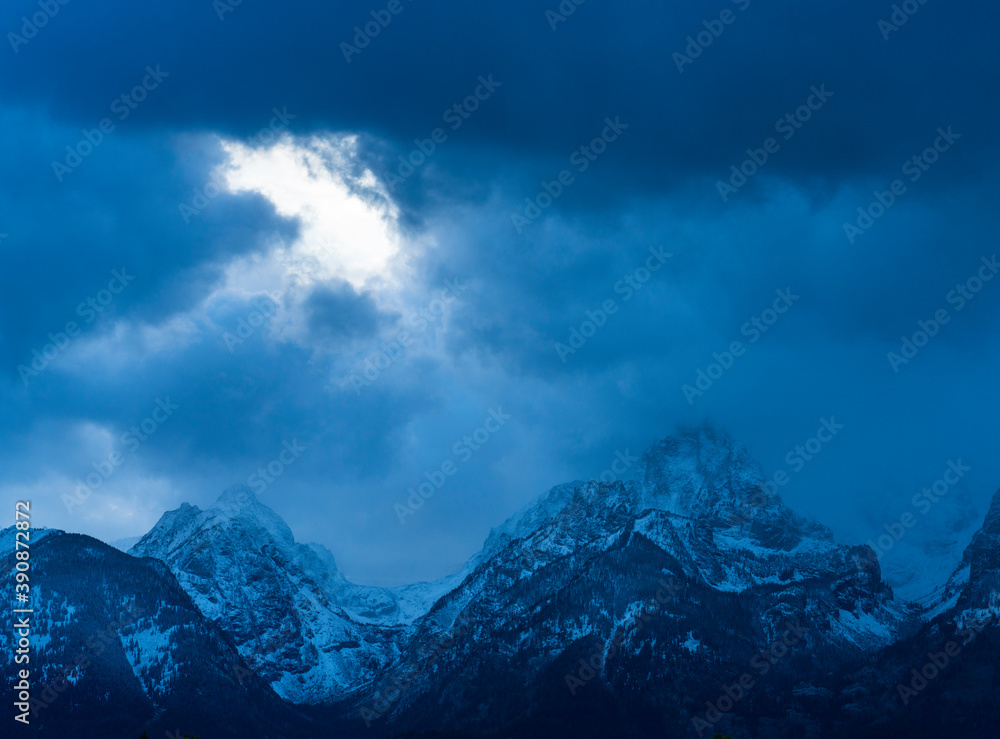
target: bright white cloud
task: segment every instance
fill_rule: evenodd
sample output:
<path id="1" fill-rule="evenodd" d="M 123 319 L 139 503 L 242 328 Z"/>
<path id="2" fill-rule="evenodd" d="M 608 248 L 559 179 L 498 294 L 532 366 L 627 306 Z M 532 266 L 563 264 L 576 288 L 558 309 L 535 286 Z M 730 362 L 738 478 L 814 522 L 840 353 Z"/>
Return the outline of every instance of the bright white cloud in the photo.
<path id="1" fill-rule="evenodd" d="M 376 282 L 383 283 L 391 279 L 390 262 L 400 249 L 400 239 L 396 226 L 397 210 L 372 173 L 357 166 L 357 137 L 313 137 L 305 141 L 287 135 L 269 147 L 252 148 L 241 142 L 223 140 L 222 147 L 229 157 L 219 173 L 232 192 L 256 192 L 271 201 L 280 215 L 298 219 L 301 224 L 300 239 L 277 255 L 285 272 L 299 282 L 309 283 L 333 278 L 345 280 L 357 288 Z"/>
<path id="2" fill-rule="evenodd" d="M 111 330 L 77 340 L 55 363 L 66 372 L 84 372 L 96 363 L 109 370 L 123 370 L 149 355 L 186 346 L 207 330 L 222 335 L 234 325 L 216 322 L 217 309 L 231 301 L 267 293 L 282 307 L 268 322 L 267 335 L 279 341 L 302 341 L 307 334 L 299 305 L 313 285 L 331 280 L 348 282 L 357 290 L 374 290 L 380 305 L 399 310 L 400 287 L 407 254 L 427 245 L 409 241 L 406 250 L 397 226 L 398 210 L 372 171 L 359 165 L 357 136 L 315 136 L 305 139 L 286 134 L 275 143 L 256 147 L 240 141 L 221 139 L 219 143 L 228 158 L 211 177 L 235 193 L 258 193 L 269 200 L 280 215 L 300 221 L 299 237 L 291 243 L 275 242 L 269 250 L 238 257 L 227 265 L 220 283 L 198 306 L 156 325 L 136 324 L 121 318 Z"/>

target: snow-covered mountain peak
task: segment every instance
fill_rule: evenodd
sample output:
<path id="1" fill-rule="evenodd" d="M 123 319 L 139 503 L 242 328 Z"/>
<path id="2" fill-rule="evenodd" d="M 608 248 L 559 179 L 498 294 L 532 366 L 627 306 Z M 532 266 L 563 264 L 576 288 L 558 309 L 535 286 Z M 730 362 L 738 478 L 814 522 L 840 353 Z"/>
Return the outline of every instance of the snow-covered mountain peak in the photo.
<path id="1" fill-rule="evenodd" d="M 648 512 L 704 522 L 712 528 L 771 549 L 790 551 L 806 540 L 821 542 L 825 546 L 832 546 L 833 534 L 826 527 L 798 516 L 784 505 L 779 496 L 764 492 L 762 468 L 743 446 L 725 432 L 707 426 L 681 429 L 675 434 L 653 444 L 641 456 L 636 481 L 590 482 L 577 481 L 554 487 L 491 532 L 479 558 L 486 559 L 514 540 L 528 538 L 551 523 L 561 530 L 572 529 L 586 537 L 596 527 L 615 528 Z"/>
<path id="2" fill-rule="evenodd" d="M 255 549 L 268 545 L 276 546 L 290 556 L 295 544 L 291 530 L 273 510 L 258 501 L 255 495 L 245 486 L 235 486 L 225 491 L 210 508 L 204 510 L 185 502 L 175 510 L 166 512 L 152 529 L 127 551 L 133 555 L 163 558 L 165 554 L 194 540 L 201 540 L 204 546 L 224 540 L 247 543 Z"/>
<path id="3" fill-rule="evenodd" d="M 217 500 L 215 507 L 226 510 L 240 511 L 240 510 L 262 506 L 251 489 L 247 486 L 238 484 L 232 486 L 224 491 Z"/>
<path id="4" fill-rule="evenodd" d="M 643 506 L 695 518 L 716 514 L 722 509 L 732 509 L 760 497 L 763 475 L 761 467 L 749 454 L 745 448 L 726 433 L 707 426 L 697 428 L 687 428 L 650 446 L 641 457 L 638 474 L 644 488 Z"/>
<path id="5" fill-rule="evenodd" d="M 268 507 L 260 502 L 252 491 L 244 485 L 237 485 L 226 490 L 206 513 L 214 517 L 219 524 L 224 525 L 226 521 L 250 530 L 259 529 L 279 543 L 289 547 L 294 546 L 294 538 L 290 529 L 281 517 Z"/>
<path id="6" fill-rule="evenodd" d="M 461 576 L 392 589 L 351 584 L 338 569 L 332 553 L 320 544 L 297 544 L 288 525 L 245 486 L 230 487 L 206 511 L 187 503 L 163 515 L 153 529 L 128 551 L 131 555 L 158 558 L 168 565 L 181 585 L 205 616 L 224 627 L 237 646 L 240 654 L 282 697 L 297 702 L 329 701 L 366 682 L 397 656 L 398 644 L 412 632 L 411 623 L 427 613 L 434 601 L 457 584 Z"/>

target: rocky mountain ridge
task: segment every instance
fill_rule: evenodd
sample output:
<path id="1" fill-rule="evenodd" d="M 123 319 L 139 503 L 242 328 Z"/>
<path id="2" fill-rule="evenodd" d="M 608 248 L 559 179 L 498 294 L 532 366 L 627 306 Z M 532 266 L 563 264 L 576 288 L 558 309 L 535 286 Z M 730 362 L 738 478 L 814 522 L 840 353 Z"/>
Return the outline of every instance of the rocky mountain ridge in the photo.
<path id="1" fill-rule="evenodd" d="M 167 514 L 128 551 L 135 557 L 151 557 L 165 562 L 205 616 L 225 629 L 252 668 L 267 679 L 280 696 L 294 703 L 321 703 L 333 701 L 372 678 L 398 657 L 400 643 L 412 633 L 412 622 L 427 611 L 439 590 L 448 586 L 448 580 L 435 584 L 424 583 L 392 589 L 352 585 L 338 570 L 333 555 L 321 545 L 296 543 L 290 529 L 271 509 L 260 503 L 250 489 L 240 485 L 225 491 L 214 506 L 204 511 L 187 503 Z"/>
<path id="2" fill-rule="evenodd" d="M 170 711 L 189 683 L 199 684 L 239 705 L 252 687 L 262 723 L 295 728 L 299 735 L 388 736 L 432 729 L 469 737 L 504 732 L 512 736 L 741 734 L 759 737 L 883 735 L 886 726 L 906 726 L 911 736 L 935 736 L 936 717 L 909 710 L 906 676 L 954 634 L 977 637 L 960 661 L 923 695 L 937 694 L 951 717 L 979 695 L 988 714 L 990 691 L 966 687 L 962 665 L 989 664 L 1000 581 L 1000 493 L 938 600 L 924 612 L 892 595 L 870 547 L 838 545 L 827 528 L 793 513 L 778 497 L 762 492 L 763 472 L 742 446 L 723 433 L 706 428 L 683 431 L 652 446 L 642 455 L 635 479 L 622 482 L 576 482 L 557 486 L 494 530 L 463 571 L 441 581 L 393 589 L 350 584 L 324 546 L 297 543 L 285 523 L 245 488 L 232 488 L 206 511 L 186 504 L 167 514 L 125 554 L 86 538 L 47 531 L 44 538 L 75 573 L 87 562 L 121 560 L 126 573 L 137 567 L 148 575 L 116 579 L 105 567 L 101 588 L 64 594 L 43 584 L 39 595 L 53 615 L 44 632 L 63 654 L 88 631 L 72 624 L 80 611 L 109 613 L 125 601 L 176 603 L 138 637 L 127 623 L 116 630 L 123 654 L 114 664 L 149 711 Z M 88 696 L 116 673 L 81 669 Z M 190 648 L 216 655 L 214 668 L 188 657 Z M 192 630 L 208 635 L 209 646 L 190 641 Z M 138 713 L 127 720 L 147 726 Z"/>

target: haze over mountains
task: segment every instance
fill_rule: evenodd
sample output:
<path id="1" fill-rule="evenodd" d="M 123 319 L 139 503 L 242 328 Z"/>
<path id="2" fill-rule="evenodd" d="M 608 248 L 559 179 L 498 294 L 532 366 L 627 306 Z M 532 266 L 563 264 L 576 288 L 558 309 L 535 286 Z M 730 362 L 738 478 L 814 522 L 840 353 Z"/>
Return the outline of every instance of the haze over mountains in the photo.
<path id="1" fill-rule="evenodd" d="M 559 485 L 499 526 L 460 572 L 438 581 L 387 589 L 353 584 L 341 574 L 331 553 L 320 545 L 297 543 L 287 524 L 245 487 L 233 487 L 206 511 L 186 504 L 168 513 L 125 554 L 86 536 L 35 532 L 37 652 L 44 684 L 36 710 L 47 736 L 72 726 L 124 737 L 146 730 L 190 729 L 201 736 L 345 736 L 435 730 L 475 737 L 501 731 L 513 736 L 581 735 L 678 736 L 724 733 L 761 737 L 858 735 L 906 726 L 913 736 L 934 736 L 950 709 L 926 718 L 913 705 L 957 706 L 953 684 L 962 684 L 962 701 L 984 704 L 978 716 L 989 717 L 993 677 L 964 685 L 994 649 L 993 617 L 1000 604 L 1000 493 L 948 579 L 919 603 L 902 600 L 888 585 L 872 548 L 837 544 L 828 528 L 795 514 L 775 495 L 762 494 L 763 471 L 742 446 L 718 430 L 688 429 L 653 445 L 642 454 L 634 481 Z M 930 687 L 915 689 L 906 676 L 955 638 L 962 646 Z M 939 548 L 946 560 L 951 541 Z"/>

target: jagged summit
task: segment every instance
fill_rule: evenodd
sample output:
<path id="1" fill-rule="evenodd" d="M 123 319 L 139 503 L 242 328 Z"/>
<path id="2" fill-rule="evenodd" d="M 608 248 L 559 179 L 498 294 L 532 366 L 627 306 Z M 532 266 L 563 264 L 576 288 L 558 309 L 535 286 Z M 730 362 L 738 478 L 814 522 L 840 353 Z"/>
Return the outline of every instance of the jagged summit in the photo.
<path id="1" fill-rule="evenodd" d="M 262 505 L 257 498 L 255 493 L 247 486 L 242 484 L 238 484 L 226 489 L 219 497 L 216 502 L 215 507 L 238 509 L 250 508 Z"/>
<path id="2" fill-rule="evenodd" d="M 761 495 L 762 471 L 743 446 L 726 433 L 709 427 L 683 430 L 652 445 L 641 456 L 638 480 L 574 482 L 556 486 L 490 533 L 474 571 L 439 601 L 421 622 L 399 669 L 403 675 L 420 670 L 420 647 L 472 623 L 436 670 L 422 675 L 414 692 L 425 697 L 428 715 L 460 723 L 467 720 L 467 705 L 497 705 L 499 695 L 516 695 L 541 674 L 574 673 L 589 655 L 599 655 L 593 669 L 606 685 L 625 694 L 666 681 L 666 702 L 676 700 L 675 716 L 691 710 L 684 702 L 690 686 L 711 671 L 705 693 L 740 670 L 793 619 L 807 625 L 810 645 L 802 650 L 820 666 L 815 674 L 805 660 L 789 671 L 786 680 L 824 680 L 826 665 L 849 661 L 887 646 L 910 628 L 908 610 L 893 602 L 891 590 L 882 584 L 878 566 L 864 567 L 866 548 L 837 545 L 827 528 L 794 514 L 775 496 Z M 670 579 L 687 589 L 646 627 L 633 629 L 636 616 Z M 618 628 L 628 634 L 626 647 L 611 646 Z M 392 689 L 392 676 L 371 691 Z M 503 706 L 515 715 L 521 706 Z M 463 702 L 446 700 L 457 693 Z"/>
<path id="3" fill-rule="evenodd" d="M 393 733 L 428 726 L 491 729 L 534 709 L 523 701 L 527 685 L 551 698 L 550 682 L 574 702 L 575 694 L 561 690 L 585 659 L 604 696 L 625 701 L 638 690 L 659 696 L 658 714 L 690 719 L 692 692 L 712 698 L 721 683 L 740 674 L 794 625 L 805 643 L 773 666 L 774 679 L 796 685 L 787 701 L 773 705 L 774 716 L 811 712 L 816 697 L 839 695 L 842 670 L 865 663 L 887 646 L 918 637 L 916 655 L 940 648 L 939 617 L 965 624 L 997 612 L 1000 587 L 1000 491 L 951 582 L 946 602 L 922 614 L 893 596 L 870 549 L 836 544 L 827 528 L 794 514 L 777 496 L 762 492 L 763 472 L 744 447 L 723 431 L 707 427 L 680 430 L 631 459 L 635 480 L 577 481 L 554 487 L 496 529 L 462 572 L 439 581 L 389 589 L 354 585 L 339 572 L 332 554 L 319 544 L 298 544 L 280 517 L 243 485 L 228 489 L 205 511 L 187 503 L 167 513 L 130 552 L 162 560 L 201 613 L 234 644 L 240 658 L 282 697 L 296 703 L 333 704 L 346 720 L 379 715 Z M 876 706 L 880 687 L 864 700 L 852 689 L 836 700 Z M 488 712 L 471 721 L 469 706 L 484 706 Z M 929 632 L 916 635 L 919 614 Z"/>
<path id="4" fill-rule="evenodd" d="M 269 507 L 259 501 L 254 492 L 243 484 L 227 488 L 207 512 L 214 515 L 218 519 L 225 517 L 239 525 L 260 527 L 277 540 L 286 545 L 290 546 L 294 544 L 293 534 L 282 518 Z"/>
<path id="5" fill-rule="evenodd" d="M 183 503 L 175 510 L 164 513 L 156 525 L 128 551 L 135 556 L 157 556 L 165 551 L 171 551 L 192 537 L 209 536 L 213 538 L 221 536 L 221 530 L 239 530 L 241 537 L 253 543 L 256 548 L 268 543 L 275 543 L 286 549 L 295 546 L 294 538 L 290 529 L 281 517 L 257 499 L 254 493 L 246 486 L 238 485 L 227 489 L 210 508 L 204 510 L 188 503 Z"/>
<path id="6" fill-rule="evenodd" d="M 491 555 L 509 541 L 526 538 L 555 521 L 561 529 L 572 528 L 583 534 L 601 522 L 610 513 L 619 518 L 638 518 L 646 511 L 654 511 L 700 522 L 720 532 L 720 545 L 735 536 L 771 548 L 790 550 L 811 539 L 832 545 L 833 535 L 829 528 L 800 516 L 784 505 L 779 496 L 765 492 L 763 471 L 744 446 L 724 431 L 706 424 L 699 427 L 680 428 L 676 433 L 654 443 L 641 454 L 635 479 L 615 482 L 577 481 L 555 486 L 491 532 L 480 558 Z"/>
<path id="7" fill-rule="evenodd" d="M 406 637 L 411 622 L 426 612 L 448 583 L 423 583 L 392 589 L 351 584 L 337 568 L 333 555 L 322 545 L 297 543 L 287 523 L 244 485 L 227 488 L 212 506 L 204 510 L 186 503 L 163 515 L 154 528 L 128 551 L 135 556 L 156 558 L 165 562 L 200 609 L 209 619 L 222 625 L 238 647 L 239 653 L 282 697 L 297 702 L 313 703 L 333 700 L 359 684 L 365 683 L 396 654 L 397 640 Z"/>
<path id="8" fill-rule="evenodd" d="M 697 428 L 682 428 L 676 433 L 651 445 L 641 456 L 637 474 L 646 492 L 643 502 L 645 506 L 693 517 L 717 514 L 722 507 L 729 508 L 749 502 L 760 494 L 763 477 L 761 466 L 750 456 L 745 447 L 724 431 L 707 425 Z"/>
<path id="9" fill-rule="evenodd" d="M 308 728 L 257 675 L 252 674 L 226 635 L 224 624 L 210 622 L 161 561 L 134 558 L 89 536 L 52 530 L 31 530 L 31 572 L 37 573 L 41 587 L 35 586 L 30 617 L 32 649 L 30 656 L 33 684 L 31 725 L 42 724 L 42 735 L 120 736 L 161 735 L 197 714 L 200 734 L 215 737 L 299 735 Z M 0 684 L 11 693 L 15 672 L 14 649 L 0 671 Z M 13 543 L 0 560 L 0 566 L 13 570 L 16 561 Z"/>
<path id="10" fill-rule="evenodd" d="M 674 434 L 654 443 L 641 454 L 634 480 L 625 480 L 620 485 L 578 481 L 557 485 L 531 503 L 494 530 L 492 535 L 525 533 L 534 529 L 537 525 L 571 508 L 575 500 L 579 506 L 581 492 L 587 498 L 597 495 L 622 496 L 638 507 L 656 509 L 692 517 L 715 513 L 722 503 L 728 508 L 741 503 L 748 503 L 759 494 L 763 476 L 760 466 L 739 443 L 727 433 L 705 423 L 702 427 L 682 427 Z"/>

